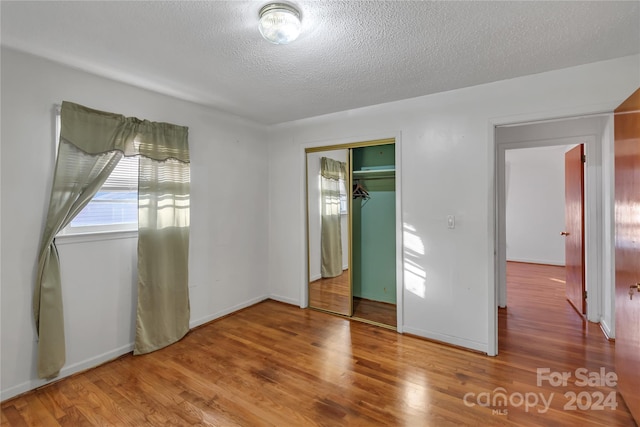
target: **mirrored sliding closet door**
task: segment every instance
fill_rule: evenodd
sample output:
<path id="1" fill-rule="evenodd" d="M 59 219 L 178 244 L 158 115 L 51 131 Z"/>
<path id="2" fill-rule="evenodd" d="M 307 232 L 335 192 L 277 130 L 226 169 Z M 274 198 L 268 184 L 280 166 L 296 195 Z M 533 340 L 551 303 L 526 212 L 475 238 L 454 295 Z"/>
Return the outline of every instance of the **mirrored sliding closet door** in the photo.
<path id="1" fill-rule="evenodd" d="M 390 328 L 396 327 L 396 220 L 395 141 L 392 139 L 306 149 L 307 176 L 308 290 L 310 307 Z"/>

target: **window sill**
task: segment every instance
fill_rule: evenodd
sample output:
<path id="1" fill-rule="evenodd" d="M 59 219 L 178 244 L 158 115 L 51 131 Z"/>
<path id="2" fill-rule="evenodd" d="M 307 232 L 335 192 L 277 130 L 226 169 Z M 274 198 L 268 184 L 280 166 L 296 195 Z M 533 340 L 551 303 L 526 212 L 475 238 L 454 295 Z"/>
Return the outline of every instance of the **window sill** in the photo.
<path id="1" fill-rule="evenodd" d="M 61 245 L 99 241 L 122 239 L 130 239 L 137 238 L 138 234 L 138 230 L 130 230 L 128 231 L 109 231 L 88 233 L 68 234 L 60 234 L 55 237 L 55 241 L 57 245 Z"/>

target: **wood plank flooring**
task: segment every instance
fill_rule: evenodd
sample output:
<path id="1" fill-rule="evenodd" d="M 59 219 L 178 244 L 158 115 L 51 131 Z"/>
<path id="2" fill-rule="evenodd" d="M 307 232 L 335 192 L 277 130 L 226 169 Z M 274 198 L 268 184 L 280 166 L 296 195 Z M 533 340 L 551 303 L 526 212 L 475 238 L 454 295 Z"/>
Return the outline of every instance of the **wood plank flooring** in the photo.
<path id="1" fill-rule="evenodd" d="M 606 386 L 580 387 L 572 377 L 566 386 L 536 385 L 537 368 L 574 372 L 579 368 L 613 371 L 613 344 L 607 341 L 595 325 L 583 322 L 561 294 L 563 272 L 554 268 L 509 265 L 508 309 L 499 310 L 500 354 L 496 358 L 395 333 L 394 331 L 312 310 L 306 310 L 269 300 L 191 331 L 182 341 L 162 350 L 141 356 L 126 355 L 114 361 L 2 403 L 2 426 L 376 426 L 633 426 L 633 420 L 618 394 L 616 410 L 565 410 L 567 392 L 607 395 L 616 389 Z M 552 401 L 548 410 L 541 402 L 527 408 L 522 399 L 533 403 L 534 393 Z M 508 397 L 506 406 L 490 403 L 501 391 Z"/>
<path id="2" fill-rule="evenodd" d="M 363 319 L 381 324 L 390 326 L 394 328 L 397 326 L 397 322 L 396 305 L 394 304 L 355 297 L 353 299 L 353 316 L 356 320 Z"/>
<path id="3" fill-rule="evenodd" d="M 309 284 L 309 303 L 311 307 L 329 311 L 348 316 L 351 310 L 351 300 L 349 270 L 344 270 L 341 275 L 333 278 L 322 278 L 314 281 Z M 390 326 L 395 328 L 397 323 L 396 305 L 354 297 L 353 300 L 353 312 L 352 317 L 356 320 L 366 320 Z"/>
<path id="4" fill-rule="evenodd" d="M 314 281 L 309 284 L 309 304 L 313 307 L 338 313 L 345 315 L 349 315 L 351 310 L 351 297 L 349 279 L 349 270 L 343 270 L 342 275 L 331 278 L 322 278 Z"/>

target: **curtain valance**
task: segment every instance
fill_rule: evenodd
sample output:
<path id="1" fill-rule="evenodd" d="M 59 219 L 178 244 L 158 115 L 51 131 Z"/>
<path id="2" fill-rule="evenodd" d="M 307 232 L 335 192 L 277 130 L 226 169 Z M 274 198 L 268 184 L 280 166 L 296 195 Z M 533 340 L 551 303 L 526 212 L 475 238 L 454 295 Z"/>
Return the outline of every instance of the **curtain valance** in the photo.
<path id="1" fill-rule="evenodd" d="M 92 109 L 71 102 L 63 101 L 61 109 L 61 138 L 86 153 L 95 155 L 117 150 L 123 152 L 125 156 L 141 155 L 159 161 L 163 161 L 172 158 L 185 163 L 190 162 L 188 146 L 188 128 L 168 123 L 150 121 Z"/>
<path id="2" fill-rule="evenodd" d="M 342 162 L 326 157 L 321 157 L 321 173 L 322 177 L 329 179 L 337 180 L 341 179 L 345 179 L 346 173 L 346 163 Z"/>

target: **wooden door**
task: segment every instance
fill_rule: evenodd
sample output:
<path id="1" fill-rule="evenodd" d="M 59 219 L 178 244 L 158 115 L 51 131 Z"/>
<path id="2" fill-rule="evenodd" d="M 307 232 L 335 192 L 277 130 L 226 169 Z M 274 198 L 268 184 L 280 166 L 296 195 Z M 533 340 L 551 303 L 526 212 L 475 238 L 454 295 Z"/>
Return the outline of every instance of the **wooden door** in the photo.
<path id="1" fill-rule="evenodd" d="M 562 233 L 565 237 L 566 293 L 566 298 L 580 314 L 586 314 L 586 300 L 584 274 L 584 176 L 583 158 L 584 150 L 582 143 L 569 151 L 565 155 L 565 229 Z"/>
<path id="2" fill-rule="evenodd" d="M 640 425 L 640 291 L 637 284 L 640 283 L 640 88 L 615 110 L 615 208 L 616 316 L 615 366 L 618 377 L 618 389 L 636 422 Z"/>

